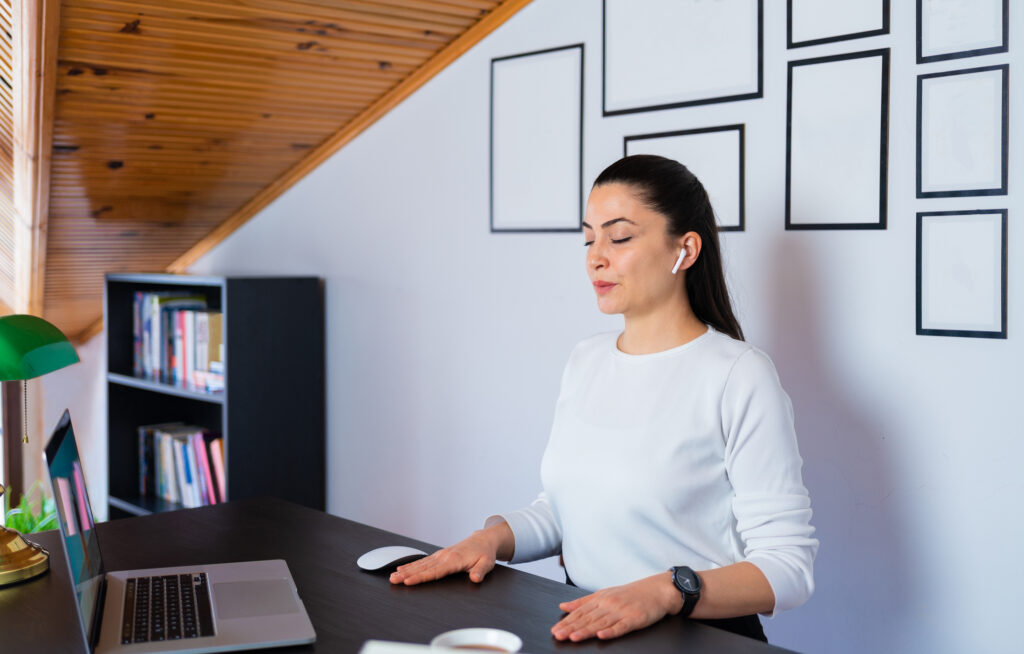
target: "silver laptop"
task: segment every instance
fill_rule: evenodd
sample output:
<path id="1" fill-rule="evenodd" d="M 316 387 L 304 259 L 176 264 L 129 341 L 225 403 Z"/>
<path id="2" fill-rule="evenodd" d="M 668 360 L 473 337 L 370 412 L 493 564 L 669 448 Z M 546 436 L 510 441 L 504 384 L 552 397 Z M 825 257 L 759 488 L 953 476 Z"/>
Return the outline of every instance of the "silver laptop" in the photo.
<path id="1" fill-rule="evenodd" d="M 87 649 L 93 652 L 212 652 L 314 643 L 315 633 L 284 560 L 274 560 L 109 572 L 103 564 L 83 472 L 69 414 L 66 410 L 44 449 L 64 543 L 65 559 L 75 591 L 82 633 Z"/>

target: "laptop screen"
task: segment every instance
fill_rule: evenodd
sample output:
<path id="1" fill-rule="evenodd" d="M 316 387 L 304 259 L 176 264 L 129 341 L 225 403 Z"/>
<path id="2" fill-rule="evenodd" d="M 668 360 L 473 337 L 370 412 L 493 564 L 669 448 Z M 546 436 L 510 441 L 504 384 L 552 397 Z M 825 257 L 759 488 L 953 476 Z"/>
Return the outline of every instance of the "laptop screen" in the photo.
<path id="1" fill-rule="evenodd" d="M 72 581 L 75 588 L 81 621 L 88 643 L 92 643 L 102 582 L 105 574 L 95 529 L 93 516 L 69 413 L 66 409 L 46 447 L 46 458 L 61 530 L 63 535 Z"/>

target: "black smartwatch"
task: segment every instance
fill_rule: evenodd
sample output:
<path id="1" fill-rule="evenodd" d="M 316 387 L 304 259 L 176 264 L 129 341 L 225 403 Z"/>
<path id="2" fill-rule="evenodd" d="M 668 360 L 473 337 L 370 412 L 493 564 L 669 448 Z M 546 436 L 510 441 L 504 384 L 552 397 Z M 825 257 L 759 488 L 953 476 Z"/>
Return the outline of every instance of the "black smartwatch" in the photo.
<path id="1" fill-rule="evenodd" d="M 673 582 L 682 595 L 684 601 L 682 609 L 679 615 L 685 617 L 691 614 L 700 598 L 700 594 L 702 586 L 700 578 L 690 567 L 684 566 L 676 566 L 671 569 Z"/>

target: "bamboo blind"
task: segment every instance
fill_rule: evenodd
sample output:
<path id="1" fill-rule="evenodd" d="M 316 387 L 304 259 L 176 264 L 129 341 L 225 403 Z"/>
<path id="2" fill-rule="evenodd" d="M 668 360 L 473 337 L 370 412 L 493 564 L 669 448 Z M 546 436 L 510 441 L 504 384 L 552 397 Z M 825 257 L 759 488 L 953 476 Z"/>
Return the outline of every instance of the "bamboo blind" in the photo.
<path id="1" fill-rule="evenodd" d="M 324 157 L 347 126 L 368 124 L 379 117 L 381 101 L 397 102 L 411 79 L 458 46 L 460 54 L 483 35 L 481 24 L 492 30 L 501 11 L 510 15 L 530 0 L 64 0 L 61 5 L 43 315 L 69 333 L 87 336 L 99 326 L 104 272 L 167 270 L 202 243 L 217 242 L 268 201 Z"/>
<path id="2" fill-rule="evenodd" d="M 0 0 L 0 91 L 0 301 L 8 307 L 14 304 L 14 230 L 15 212 L 13 198 L 14 181 L 13 176 L 14 128 L 13 21 L 11 0 Z"/>

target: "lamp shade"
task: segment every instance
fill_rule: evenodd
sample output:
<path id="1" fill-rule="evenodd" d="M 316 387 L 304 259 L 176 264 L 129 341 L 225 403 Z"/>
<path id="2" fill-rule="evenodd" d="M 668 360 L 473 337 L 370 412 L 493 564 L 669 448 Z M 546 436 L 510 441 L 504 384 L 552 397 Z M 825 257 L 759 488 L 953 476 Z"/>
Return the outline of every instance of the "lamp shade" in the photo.
<path id="1" fill-rule="evenodd" d="M 70 342 L 59 329 L 47 321 L 32 315 L 17 314 L 0 317 L 0 381 L 28 380 L 78 362 L 79 358 Z"/>

